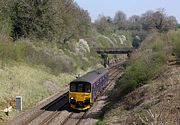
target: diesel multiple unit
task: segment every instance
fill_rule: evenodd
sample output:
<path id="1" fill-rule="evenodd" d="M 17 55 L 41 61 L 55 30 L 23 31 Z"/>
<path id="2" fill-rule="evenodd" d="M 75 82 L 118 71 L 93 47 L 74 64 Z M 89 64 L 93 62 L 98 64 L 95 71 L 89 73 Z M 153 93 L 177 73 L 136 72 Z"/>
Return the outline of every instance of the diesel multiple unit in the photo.
<path id="1" fill-rule="evenodd" d="M 108 81 L 108 70 L 104 68 L 100 68 L 100 69 L 90 72 L 85 75 L 81 77 L 76 79 L 70 83 L 69 98 L 70 107 L 77 110 L 85 110 L 90 108 L 96 99 L 99 94 L 101 93 L 103 88 L 107 85 Z"/>

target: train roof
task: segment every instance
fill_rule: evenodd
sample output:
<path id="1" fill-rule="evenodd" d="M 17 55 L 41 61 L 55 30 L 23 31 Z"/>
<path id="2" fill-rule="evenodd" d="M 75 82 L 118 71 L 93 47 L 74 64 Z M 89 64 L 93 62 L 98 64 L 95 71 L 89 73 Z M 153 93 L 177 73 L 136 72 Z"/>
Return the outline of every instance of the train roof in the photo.
<path id="1" fill-rule="evenodd" d="M 76 82 L 87 82 L 93 84 L 97 78 L 98 78 L 106 73 L 107 73 L 108 70 L 104 68 L 102 68 L 89 72 L 81 77 L 78 78 L 71 82 L 71 83 Z"/>

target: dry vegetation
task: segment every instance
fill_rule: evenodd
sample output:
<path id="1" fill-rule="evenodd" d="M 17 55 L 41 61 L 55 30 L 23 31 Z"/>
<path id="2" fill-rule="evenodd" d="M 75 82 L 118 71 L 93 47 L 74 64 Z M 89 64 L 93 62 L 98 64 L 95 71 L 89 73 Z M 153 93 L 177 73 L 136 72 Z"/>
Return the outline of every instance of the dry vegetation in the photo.
<path id="1" fill-rule="evenodd" d="M 137 89 L 126 96 L 112 107 L 110 111 L 105 115 L 105 120 L 106 124 L 112 124 L 129 125 L 133 125 L 131 124 L 138 125 L 160 125 L 158 124 L 167 125 L 176 125 L 180 124 L 180 92 L 180 68 L 175 66 L 169 66 L 171 67 L 167 67 L 165 71 L 161 73 L 161 75 L 157 78 L 150 82 L 152 83 L 143 86 Z"/>
<path id="2" fill-rule="evenodd" d="M 180 112 L 179 108 L 180 100 L 180 69 L 179 65 L 172 66 L 168 66 L 168 57 L 173 53 L 179 53 L 180 40 L 179 37 L 180 31 L 178 30 L 176 31 L 171 31 L 165 34 L 154 33 L 148 36 L 145 40 L 141 45 L 139 49 L 134 52 L 131 58 L 130 63 L 127 67 L 125 74 L 117 82 L 113 92 L 110 94 L 108 102 L 104 110 L 104 116 L 101 121 L 98 122 L 98 124 L 113 124 L 132 125 L 130 124 L 139 125 L 158 125 L 160 124 L 175 125 L 180 123 Z M 177 55 L 177 61 L 179 58 Z"/>
<path id="3" fill-rule="evenodd" d="M 19 112 L 14 109 L 10 114 L 10 116 L 5 116 L 5 114 L 2 110 L 9 106 L 11 106 L 15 107 L 15 102 L 14 104 L 15 98 L 18 94 L 19 95 L 23 97 L 23 111 L 28 110 L 26 109 L 30 108 L 38 102 L 53 94 L 56 92 L 62 91 L 66 88 L 70 81 L 71 81 L 75 78 L 75 74 L 73 73 L 61 73 L 57 75 L 54 75 L 43 69 L 47 67 L 43 67 L 39 66 L 34 67 L 23 63 L 11 62 L 11 64 L 5 64 L 7 65 L 2 68 L 4 69 L 0 69 L 0 85 L 1 83 L 0 92 L 0 109 L 1 109 L 0 113 L 0 117 L 2 120 L 0 123 L 1 124 L 18 113 Z M 81 70 L 77 71 L 82 75 L 88 71 L 93 70 L 90 68 L 85 71 Z"/>

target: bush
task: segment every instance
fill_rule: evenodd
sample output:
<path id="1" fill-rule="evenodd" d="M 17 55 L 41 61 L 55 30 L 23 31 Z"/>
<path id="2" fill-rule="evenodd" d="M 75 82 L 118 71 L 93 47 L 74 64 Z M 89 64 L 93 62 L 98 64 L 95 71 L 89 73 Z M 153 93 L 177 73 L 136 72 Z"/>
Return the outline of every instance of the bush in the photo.
<path id="1" fill-rule="evenodd" d="M 126 70 L 124 75 L 123 75 L 122 79 L 117 82 L 115 87 L 117 90 L 118 91 L 114 91 L 112 97 L 112 99 L 114 95 L 118 95 L 116 97 L 120 98 L 132 91 L 136 88 L 148 83 L 148 81 L 155 77 L 160 71 L 163 66 L 166 62 L 166 52 L 164 48 L 166 47 L 167 43 L 166 41 L 161 40 L 161 37 L 160 37 L 155 34 L 153 38 L 152 36 L 152 39 L 147 39 L 147 41 L 146 42 L 142 44 L 141 48 L 139 49 L 132 55 L 130 64 L 129 65 Z"/>
<path id="2" fill-rule="evenodd" d="M 165 53 L 161 52 L 156 52 L 158 53 L 154 53 L 152 57 L 152 64 L 156 66 L 158 66 L 164 63 L 165 63 L 166 59 L 166 57 Z"/>
<path id="3" fill-rule="evenodd" d="M 152 46 L 153 51 L 157 51 L 156 52 L 161 50 L 164 46 L 164 42 L 161 40 L 156 40 L 154 44 Z"/>
<path id="4" fill-rule="evenodd" d="M 121 95 L 122 96 L 127 94 L 135 89 L 138 85 L 138 83 L 134 80 L 123 79 L 119 81 L 120 86 L 118 87 L 122 89 L 120 90 L 121 92 L 120 96 Z"/>
<path id="5" fill-rule="evenodd" d="M 177 35 L 173 37 L 173 49 L 175 53 L 180 53 L 180 33 L 178 34 Z"/>
<path id="6" fill-rule="evenodd" d="M 134 80 L 139 84 L 143 84 L 150 78 L 151 74 L 151 66 L 146 63 L 142 60 L 143 61 L 139 61 L 132 64 L 127 68 L 125 76 L 124 75 L 125 79 L 129 80 L 128 79 Z"/>
<path id="7" fill-rule="evenodd" d="M 171 41 L 172 41 L 173 51 L 175 53 L 179 53 L 177 55 L 180 60 L 180 30 L 176 30 L 178 31 L 172 31 L 168 33 L 168 36 Z"/>
<path id="8" fill-rule="evenodd" d="M 15 43 L 11 41 L 7 40 L 3 41 L 0 41 L 0 59 L 1 57 L 2 61 L 6 61 L 7 62 L 9 60 L 21 61 L 25 61 L 25 60 L 27 56 L 28 45 L 25 43 L 19 42 Z"/>
<path id="9" fill-rule="evenodd" d="M 7 18 L 1 16 L 3 15 L 0 15 L 0 33 L 3 34 L 7 35 L 11 35 L 12 29 L 12 23 L 11 19 L 7 17 Z"/>

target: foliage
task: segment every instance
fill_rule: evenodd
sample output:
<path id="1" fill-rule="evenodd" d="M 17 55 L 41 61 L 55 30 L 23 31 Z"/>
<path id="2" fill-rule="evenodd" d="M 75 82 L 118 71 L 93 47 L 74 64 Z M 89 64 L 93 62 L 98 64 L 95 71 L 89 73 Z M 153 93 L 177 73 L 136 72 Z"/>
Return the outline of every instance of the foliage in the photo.
<path id="1" fill-rule="evenodd" d="M 12 26 L 11 19 L 7 17 L 7 18 L 3 16 L 4 17 L 0 16 L 0 33 L 3 34 L 11 35 L 12 30 Z"/>
<path id="2" fill-rule="evenodd" d="M 112 33 L 110 32 L 114 32 L 113 31 L 112 19 L 110 17 L 106 17 L 102 15 L 100 15 L 98 19 L 95 21 L 94 25 L 99 33 L 104 34 L 107 32 Z"/>
<path id="3" fill-rule="evenodd" d="M 162 68 L 166 62 L 167 59 L 166 50 L 167 45 L 166 42 L 162 41 L 162 37 L 163 39 L 165 36 L 165 35 L 161 37 L 156 34 L 154 34 L 153 39 L 151 35 L 150 38 L 151 38 L 150 40 L 148 36 L 147 38 L 141 46 L 136 52 L 134 52 L 131 58 L 130 63 L 125 71 L 125 73 L 120 80 L 117 81 L 115 87 L 116 88 L 114 92 L 111 94 L 110 99 L 110 100 L 115 101 L 118 99 L 116 98 L 121 98 L 125 95 L 132 91 L 138 87 L 142 86 L 142 85 L 146 84 L 158 74 L 162 69 Z M 116 95 L 118 96 L 113 96 Z"/>
<path id="4" fill-rule="evenodd" d="M 175 29 L 177 24 L 177 21 L 175 17 L 171 16 L 167 16 L 164 9 L 161 9 L 154 12 L 152 11 L 146 11 L 148 12 L 144 13 L 142 17 L 143 27 L 145 30 L 149 30 L 154 29 L 160 31 L 158 32 L 162 32 L 169 31 L 171 29 Z"/>
<path id="5" fill-rule="evenodd" d="M 118 11 L 115 15 L 113 19 L 109 17 L 103 16 L 99 17 L 99 19 L 95 21 L 94 26 L 96 27 L 97 31 L 101 33 L 102 34 L 106 34 L 110 33 L 112 34 L 117 32 L 118 31 L 127 31 L 131 32 L 132 41 L 132 45 L 134 48 L 138 48 L 142 42 L 146 37 L 149 34 L 157 31 L 161 33 L 169 31 L 178 27 L 176 18 L 172 16 L 168 16 L 165 11 L 164 9 L 159 9 L 156 11 L 152 11 L 150 10 L 146 12 L 140 16 L 136 15 L 134 15 L 128 18 L 127 17 L 125 13 L 121 11 Z"/>
<path id="6" fill-rule="evenodd" d="M 79 36 L 85 36 L 87 33 L 88 29 L 90 26 L 90 20 L 88 12 L 82 9 L 75 3 L 71 0 L 61 0 L 63 1 L 56 0 L 54 1 L 48 0 L 1 0 L 0 3 L 1 4 L 0 9 L 0 28 L 3 23 L 7 21 L 8 29 L 8 33 L 10 36 L 9 32 L 13 32 L 11 34 L 14 39 L 25 38 L 29 38 L 48 39 L 49 41 L 53 41 L 60 42 L 64 43 L 73 37 L 74 38 L 79 38 Z M 6 31 L 7 33 L 7 28 Z"/>
<path id="7" fill-rule="evenodd" d="M 172 40 L 173 52 L 177 53 L 177 54 L 180 59 L 180 30 L 176 30 L 178 31 L 172 31 L 168 33 L 168 38 Z"/>
<path id="8" fill-rule="evenodd" d="M 116 12 L 113 22 L 116 26 L 118 30 L 126 30 L 127 28 L 127 18 L 125 13 L 121 11 L 117 11 L 119 12 Z"/>
<path id="9" fill-rule="evenodd" d="M 27 55 L 28 45 L 25 43 L 17 42 L 19 43 L 14 43 L 8 40 L 2 39 L 0 41 L 0 57 L 3 62 L 1 63 L 5 63 L 9 60 L 21 61 L 25 60 L 25 58 Z M 4 40 L 6 41 L 1 41 Z"/>

